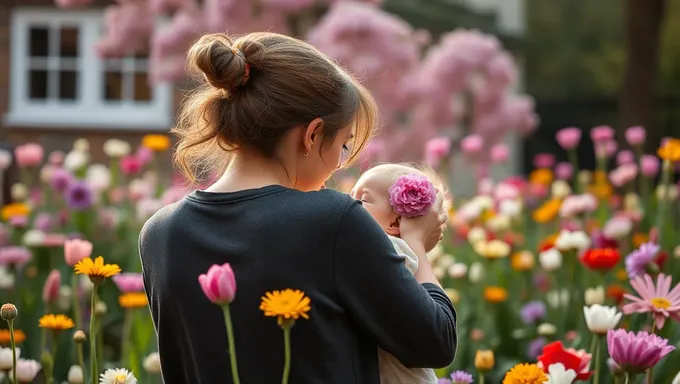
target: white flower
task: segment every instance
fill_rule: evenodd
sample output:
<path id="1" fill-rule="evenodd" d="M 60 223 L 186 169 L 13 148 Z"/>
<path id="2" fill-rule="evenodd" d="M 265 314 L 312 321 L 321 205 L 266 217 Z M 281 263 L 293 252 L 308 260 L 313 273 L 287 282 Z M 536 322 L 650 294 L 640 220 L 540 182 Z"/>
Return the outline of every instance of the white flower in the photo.
<path id="1" fill-rule="evenodd" d="M 88 167 L 86 177 L 87 184 L 95 191 L 102 191 L 106 189 L 110 186 L 111 180 L 111 173 L 108 167 L 102 164 L 93 164 Z"/>
<path id="2" fill-rule="evenodd" d="M 64 167 L 69 170 L 73 172 L 81 169 L 85 167 L 89 160 L 89 154 L 84 151 L 73 150 L 67 154 L 64 160 Z"/>
<path id="3" fill-rule="evenodd" d="M 511 227 L 511 220 L 509 216 L 502 214 L 498 214 L 490 219 L 486 222 L 486 226 L 492 231 L 497 232 L 501 232 L 506 230 Z"/>
<path id="4" fill-rule="evenodd" d="M 595 334 L 602 335 L 606 334 L 608 330 L 615 329 L 623 314 L 617 311 L 616 307 L 603 306 L 598 304 L 594 304 L 590 306 L 584 306 L 584 314 L 587 326 L 590 331 Z"/>
<path id="5" fill-rule="evenodd" d="M 548 323 L 541 323 L 537 328 L 537 333 L 542 336 L 550 336 L 554 335 L 557 331 L 556 326 L 552 324 Z"/>
<path id="6" fill-rule="evenodd" d="M 467 273 L 468 269 L 467 265 L 463 263 L 454 263 L 449 267 L 448 272 L 449 276 L 455 279 L 457 279 L 465 277 Z"/>
<path id="7" fill-rule="evenodd" d="M 662 184 L 657 187 L 656 192 L 657 199 L 660 200 L 672 201 L 676 199 L 679 193 L 677 185 L 671 184 L 668 189 L 666 186 Z"/>
<path id="8" fill-rule="evenodd" d="M 555 308 L 564 307 L 569 303 L 570 298 L 570 294 L 569 290 L 565 289 L 559 290 L 554 290 L 547 292 L 546 297 L 547 301 L 551 308 Z"/>
<path id="9" fill-rule="evenodd" d="M 624 202 L 623 203 L 624 209 L 632 211 L 636 211 L 640 210 L 641 206 L 640 200 L 639 196 L 635 193 L 627 193 L 624 198 Z"/>
<path id="10" fill-rule="evenodd" d="M 34 360 L 30 360 L 20 359 L 17 362 L 17 367 L 16 374 L 18 383 L 32 383 L 38 373 L 41 369 L 41 364 Z M 10 376 L 14 376 L 11 370 L 10 372 Z"/>
<path id="11" fill-rule="evenodd" d="M 578 374 L 572 369 L 566 370 L 564 364 L 560 363 L 551 364 L 548 368 L 549 376 L 548 374 L 549 380 L 543 383 L 545 384 L 572 384 Z"/>
<path id="12" fill-rule="evenodd" d="M 615 217 L 606 222 L 603 229 L 603 234 L 608 238 L 620 240 L 626 237 L 631 233 L 633 226 L 632 220 L 626 217 L 620 216 L 622 217 Z"/>
<path id="13" fill-rule="evenodd" d="M 100 384 L 136 384 L 137 380 L 133 374 L 126 369 L 122 368 L 118 368 L 114 369 L 107 369 L 104 373 L 100 375 Z"/>
<path id="14" fill-rule="evenodd" d="M 447 268 L 453 264 L 455 263 L 455 258 L 452 254 L 445 253 L 440 256 L 437 261 L 436 265 L 440 266 L 443 268 Z"/>
<path id="15" fill-rule="evenodd" d="M 484 210 L 478 205 L 472 201 L 461 206 L 456 213 L 456 218 L 460 219 L 464 222 L 469 222 L 478 218 Z"/>
<path id="16" fill-rule="evenodd" d="M 590 183 L 592 179 L 592 174 L 593 173 L 588 170 L 582 170 L 578 172 L 577 176 L 578 182 L 584 185 L 590 184 Z"/>
<path id="17" fill-rule="evenodd" d="M 482 211 L 492 208 L 494 203 L 493 199 L 490 196 L 484 195 L 480 196 L 476 196 L 473 200 L 478 206 Z"/>
<path id="18" fill-rule="evenodd" d="M 469 269 L 468 276 L 471 282 L 475 283 L 479 282 L 483 278 L 485 273 L 483 265 L 479 262 L 473 262 L 475 263 L 471 264 Z"/>
<path id="19" fill-rule="evenodd" d="M 161 365 L 160 356 L 158 352 L 153 352 L 146 357 L 143 362 L 143 366 L 146 371 L 153 374 L 159 374 L 161 371 Z"/>
<path id="20" fill-rule="evenodd" d="M 672 381 L 672 383 L 670 384 L 680 384 L 680 370 L 676 375 Z"/>
<path id="21" fill-rule="evenodd" d="M 482 228 L 478 227 L 473 227 L 468 231 L 467 238 L 468 242 L 473 245 L 478 242 L 486 241 L 487 239 L 486 231 Z"/>
<path id="22" fill-rule="evenodd" d="M 68 371 L 67 380 L 69 384 L 83 384 L 84 382 L 84 376 L 83 371 L 81 367 L 77 365 L 72 365 Z"/>
<path id="23" fill-rule="evenodd" d="M 71 308 L 72 302 L 72 288 L 66 285 L 62 285 L 59 290 L 59 295 L 57 301 L 57 305 L 61 311 L 67 312 Z"/>
<path id="24" fill-rule="evenodd" d="M 118 139 L 113 138 L 106 141 L 103 146 L 103 150 L 106 155 L 113 158 L 118 158 L 127 155 L 131 152 L 131 147 L 129 143 L 125 141 Z"/>
<path id="25" fill-rule="evenodd" d="M 2 171 L 6 170 L 11 166 L 13 158 L 11 153 L 9 151 L 2 149 L 0 149 L 0 171 Z"/>
<path id="26" fill-rule="evenodd" d="M 2 266 L 0 266 L 0 289 L 9 289 L 14 287 L 15 283 L 15 278 L 13 274 L 8 271 L 6 267 Z"/>
<path id="27" fill-rule="evenodd" d="M 675 258 L 680 258 L 680 245 L 679 245 L 674 248 L 673 254 Z"/>
<path id="28" fill-rule="evenodd" d="M 77 151 L 85 152 L 89 152 L 90 148 L 90 144 L 88 140 L 84 138 L 79 138 L 74 141 L 73 149 Z"/>
<path id="29" fill-rule="evenodd" d="M 605 301 L 605 290 L 603 286 L 598 286 L 595 288 L 586 288 L 584 296 L 586 305 L 592 305 L 597 304 L 602 305 Z"/>
<path id="30" fill-rule="evenodd" d="M 566 181 L 562 180 L 557 180 L 552 183 L 551 188 L 551 193 L 552 197 L 558 199 L 562 199 L 566 197 L 571 194 L 571 189 L 569 185 Z"/>
<path id="31" fill-rule="evenodd" d="M 562 254 L 555 248 L 551 248 L 545 251 L 544 251 L 539 254 L 539 262 L 544 270 L 549 271 L 553 271 L 560 268 L 562 265 Z"/>
<path id="32" fill-rule="evenodd" d="M 0 371 L 8 371 L 12 369 L 13 365 L 13 357 L 11 348 L 0 348 Z M 18 348 L 16 348 L 16 354 L 17 360 L 20 356 L 21 350 Z"/>
<path id="33" fill-rule="evenodd" d="M 577 231 L 569 232 L 571 231 L 562 230 L 558 236 L 555 242 L 555 246 L 558 250 L 563 251 L 581 251 L 589 247 L 591 243 L 590 239 L 586 233 L 582 231 Z"/>
<path id="34" fill-rule="evenodd" d="M 30 247 L 39 246 L 43 244 L 45 239 L 45 233 L 39 230 L 35 229 L 31 229 L 26 232 L 23 237 L 23 241 L 26 246 Z"/>
<path id="35" fill-rule="evenodd" d="M 520 200 L 511 199 L 507 199 L 501 201 L 499 205 L 499 213 L 503 214 L 511 218 L 516 218 L 521 215 L 522 209 L 522 204 Z"/>
<path id="36" fill-rule="evenodd" d="M 137 200 L 144 197 L 150 197 L 153 193 L 153 185 L 147 181 L 143 179 L 133 179 L 128 186 L 130 198 L 134 200 Z"/>
<path id="37" fill-rule="evenodd" d="M 25 200 L 28 196 L 28 189 L 24 184 L 20 183 L 14 183 L 11 188 L 11 195 L 13 200 L 17 201 L 21 201 Z"/>
<path id="38" fill-rule="evenodd" d="M 95 305 L 95 314 L 99 316 L 102 316 L 106 314 L 108 310 L 107 304 L 103 301 L 97 301 L 97 302 Z"/>

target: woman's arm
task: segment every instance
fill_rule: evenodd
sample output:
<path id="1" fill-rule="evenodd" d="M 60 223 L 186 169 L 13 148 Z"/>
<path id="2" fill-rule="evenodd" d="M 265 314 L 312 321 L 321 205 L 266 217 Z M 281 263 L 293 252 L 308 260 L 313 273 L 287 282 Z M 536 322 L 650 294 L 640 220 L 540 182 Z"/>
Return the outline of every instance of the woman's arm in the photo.
<path id="1" fill-rule="evenodd" d="M 435 368 L 448 366 L 453 360 L 457 343 L 455 310 L 450 300 L 438 285 L 431 283 L 420 284 L 403 266 L 403 258 L 398 255 L 383 230 L 363 208 L 359 202 L 352 199 L 348 204 L 339 225 L 336 239 L 334 261 L 336 288 L 349 313 L 359 325 L 373 336 L 380 347 L 392 354 L 407 367 Z"/>

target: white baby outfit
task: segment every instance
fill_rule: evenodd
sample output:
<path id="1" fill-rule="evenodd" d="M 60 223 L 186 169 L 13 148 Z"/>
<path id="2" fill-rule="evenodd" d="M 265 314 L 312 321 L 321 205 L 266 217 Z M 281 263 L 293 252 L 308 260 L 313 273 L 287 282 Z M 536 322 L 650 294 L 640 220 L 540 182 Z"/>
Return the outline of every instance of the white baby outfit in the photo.
<path id="1" fill-rule="evenodd" d="M 381 349 L 378 349 L 378 357 L 380 377 L 381 384 L 437 384 L 438 380 L 433 369 L 423 368 L 415 368 L 411 369 L 403 366 L 400 361 L 389 353 Z M 408 271 L 414 275 L 418 267 L 418 258 L 405 241 L 396 237 L 388 236 L 398 254 L 405 257 L 405 265 Z"/>

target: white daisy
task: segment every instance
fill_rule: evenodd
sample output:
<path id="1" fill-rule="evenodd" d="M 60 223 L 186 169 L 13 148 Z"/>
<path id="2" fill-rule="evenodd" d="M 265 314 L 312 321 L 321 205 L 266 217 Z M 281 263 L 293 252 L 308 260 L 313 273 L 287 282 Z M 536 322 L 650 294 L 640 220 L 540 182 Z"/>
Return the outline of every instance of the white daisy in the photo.
<path id="1" fill-rule="evenodd" d="M 114 369 L 107 369 L 104 373 L 100 375 L 100 384 L 137 384 L 137 380 L 133 374 L 126 369 L 122 368 L 118 368 Z"/>

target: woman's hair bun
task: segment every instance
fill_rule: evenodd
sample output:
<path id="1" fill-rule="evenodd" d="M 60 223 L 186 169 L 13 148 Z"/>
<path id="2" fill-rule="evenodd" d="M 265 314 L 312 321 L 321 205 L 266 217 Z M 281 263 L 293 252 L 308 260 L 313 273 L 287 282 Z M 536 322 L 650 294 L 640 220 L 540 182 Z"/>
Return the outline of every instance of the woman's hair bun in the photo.
<path id="1" fill-rule="evenodd" d="M 207 82 L 214 87 L 229 91 L 233 91 L 248 80 L 250 69 L 244 53 L 234 46 L 232 41 L 227 35 L 220 33 L 203 35 L 192 47 L 188 53 L 188 64 L 191 73 L 201 73 Z"/>

